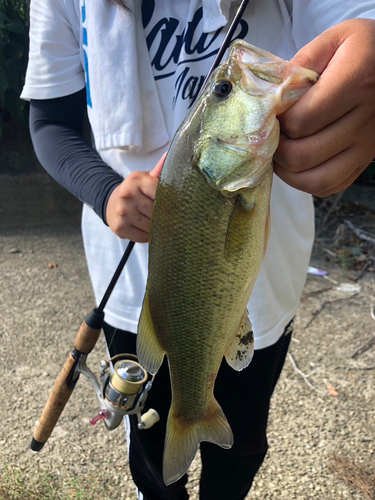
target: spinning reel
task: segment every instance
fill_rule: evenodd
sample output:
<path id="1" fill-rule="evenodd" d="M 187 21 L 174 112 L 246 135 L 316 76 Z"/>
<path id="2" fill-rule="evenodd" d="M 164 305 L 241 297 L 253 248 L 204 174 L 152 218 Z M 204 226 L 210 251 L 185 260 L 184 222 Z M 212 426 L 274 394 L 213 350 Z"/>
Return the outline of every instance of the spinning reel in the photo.
<path id="1" fill-rule="evenodd" d="M 129 354 L 120 354 L 108 360 L 102 360 L 100 363 L 100 383 L 86 364 L 86 356 L 81 357 L 75 369 L 89 379 L 93 386 L 97 396 L 101 408 L 97 416 L 90 420 L 90 425 L 95 425 L 98 421 L 102 420 L 108 430 L 113 430 L 118 427 L 125 415 L 137 415 L 139 429 L 147 429 L 154 425 L 160 418 L 158 413 L 154 409 L 150 409 L 142 415 L 146 400 L 153 383 L 154 377 L 150 379 L 149 375 L 137 361 L 137 356 Z M 111 374 L 111 364 L 114 368 Z"/>
<path id="2" fill-rule="evenodd" d="M 141 366 L 137 361 L 137 357 L 131 354 L 120 354 L 108 360 L 101 361 L 100 383 L 86 364 L 87 357 L 95 345 L 100 334 L 104 318 L 104 311 L 98 308 L 90 313 L 80 327 L 74 343 L 74 347 L 55 382 L 50 395 L 35 429 L 31 444 L 31 449 L 36 452 L 41 450 L 51 434 L 64 408 L 70 397 L 81 374 L 88 378 L 93 386 L 99 401 L 100 409 L 99 414 L 90 421 L 92 426 L 102 419 L 107 429 L 112 430 L 117 428 L 125 415 L 137 415 L 139 429 L 148 429 L 159 420 L 159 414 L 152 408 L 142 415 L 146 400 L 154 379 Z"/>

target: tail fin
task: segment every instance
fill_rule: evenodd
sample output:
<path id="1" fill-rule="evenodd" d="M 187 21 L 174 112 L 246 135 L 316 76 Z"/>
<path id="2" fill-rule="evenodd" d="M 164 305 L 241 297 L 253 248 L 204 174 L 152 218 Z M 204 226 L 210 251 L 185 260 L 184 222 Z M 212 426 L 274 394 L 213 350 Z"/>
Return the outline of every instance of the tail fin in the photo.
<path id="1" fill-rule="evenodd" d="M 198 450 L 199 442 L 206 441 L 219 445 L 223 448 L 230 448 L 233 444 L 233 435 L 229 424 L 221 408 L 214 398 L 210 411 L 204 419 L 198 421 L 188 422 L 175 418 L 172 405 L 168 419 L 165 443 L 163 466 L 163 478 L 166 486 L 176 481 L 186 473 Z"/>

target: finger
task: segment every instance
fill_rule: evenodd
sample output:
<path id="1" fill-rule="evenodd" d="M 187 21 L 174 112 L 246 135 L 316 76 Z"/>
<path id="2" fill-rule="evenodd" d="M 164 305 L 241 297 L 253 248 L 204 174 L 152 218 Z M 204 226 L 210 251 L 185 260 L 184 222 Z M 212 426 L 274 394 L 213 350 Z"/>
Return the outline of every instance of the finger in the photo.
<path id="1" fill-rule="evenodd" d="M 296 189 L 318 196 L 328 192 L 333 192 L 339 185 L 344 184 L 349 180 L 353 178 L 353 180 L 366 168 L 369 162 L 362 163 L 357 169 L 353 169 L 353 165 L 358 165 L 358 152 L 356 148 L 350 148 L 337 155 L 325 162 L 311 169 L 300 172 L 291 172 L 275 162 L 274 169 L 275 173 L 285 182 Z"/>
<path id="2" fill-rule="evenodd" d="M 365 48 L 371 46 L 371 34 L 374 22 L 362 19 L 349 21 L 341 24 L 325 32 L 298 52 L 292 62 L 316 71 L 322 75 L 317 83 L 289 110 L 280 117 L 281 128 L 289 137 L 294 138 L 311 135 L 343 116 L 364 100 L 364 96 L 367 92 L 365 82 L 370 77 L 369 50 Z"/>
<path id="3" fill-rule="evenodd" d="M 154 205 L 154 201 L 149 198 L 145 196 L 143 196 L 137 203 L 136 207 L 140 214 L 145 217 L 151 220 Z"/>
<path id="4" fill-rule="evenodd" d="M 150 222 L 139 221 L 135 218 L 133 222 L 127 221 L 125 224 L 125 221 L 120 219 L 111 224 L 111 228 L 114 233 L 118 236 L 123 239 L 128 239 L 135 242 L 146 242 L 149 240 Z"/>
<path id="5" fill-rule="evenodd" d="M 149 232 L 147 232 L 143 231 L 138 228 L 134 227 L 131 226 L 126 233 L 126 235 L 122 236 L 120 234 L 120 238 L 127 239 L 128 239 L 137 243 L 147 243 L 149 240 Z"/>
<path id="6" fill-rule="evenodd" d="M 149 175 L 152 177 L 159 178 L 161 173 L 162 169 L 167 153 L 168 152 L 165 152 L 152 171 L 150 171 Z"/>
<path id="7" fill-rule="evenodd" d="M 128 225 L 132 228 L 148 233 L 150 232 L 150 228 L 151 220 L 149 217 L 146 217 L 139 212 L 140 211 L 135 211 L 132 215 L 128 221 Z"/>
<path id="8" fill-rule="evenodd" d="M 158 178 L 150 176 L 150 174 L 148 173 L 143 173 L 145 174 L 142 178 L 141 183 L 140 181 L 139 187 L 141 194 L 145 196 L 151 200 L 154 201 L 156 193 L 156 191 L 158 183 Z"/>
<path id="9" fill-rule="evenodd" d="M 149 172 L 136 171 L 129 174 L 127 178 L 118 186 L 118 196 L 124 199 L 131 200 L 138 197 L 143 195 L 148 197 L 153 200 L 155 196 L 156 188 L 158 183 L 158 179 L 154 177 L 151 177 Z"/>
<path id="10" fill-rule="evenodd" d="M 353 172 L 349 177 L 340 183 L 336 186 L 332 187 L 328 190 L 316 195 L 317 196 L 321 197 L 325 197 L 329 196 L 333 194 L 336 194 L 348 188 L 358 177 L 363 171 L 365 169 L 359 168 Z"/>
<path id="11" fill-rule="evenodd" d="M 340 119 L 311 136 L 293 140 L 284 134 L 280 134 L 280 140 L 278 148 L 275 153 L 274 158 L 277 163 L 282 166 L 293 172 L 298 172 L 309 169 L 321 164 L 345 150 L 356 142 L 362 142 L 370 131 L 367 124 L 371 117 L 369 117 L 364 127 L 363 111 L 357 108 L 348 113 Z"/>

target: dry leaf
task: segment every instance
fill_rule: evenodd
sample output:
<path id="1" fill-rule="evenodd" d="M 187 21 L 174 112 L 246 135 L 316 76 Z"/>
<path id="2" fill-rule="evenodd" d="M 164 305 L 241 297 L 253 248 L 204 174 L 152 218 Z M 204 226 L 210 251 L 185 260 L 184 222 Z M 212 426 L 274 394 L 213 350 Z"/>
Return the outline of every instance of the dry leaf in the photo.
<path id="1" fill-rule="evenodd" d="M 330 385 L 327 386 L 327 392 L 328 390 L 329 394 L 336 397 L 340 395 L 339 394 L 335 388 L 336 387 L 334 387 Z"/>

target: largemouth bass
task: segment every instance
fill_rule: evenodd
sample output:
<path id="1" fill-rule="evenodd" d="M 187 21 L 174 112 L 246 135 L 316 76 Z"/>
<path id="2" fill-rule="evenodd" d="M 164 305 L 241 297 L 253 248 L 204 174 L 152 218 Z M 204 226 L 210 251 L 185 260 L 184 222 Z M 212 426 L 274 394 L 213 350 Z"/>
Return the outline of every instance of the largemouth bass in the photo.
<path id="1" fill-rule="evenodd" d="M 229 449 L 233 443 L 233 434 L 225 416 L 213 393 L 216 376 L 223 358 L 236 370 L 242 370 L 250 363 L 253 352 L 253 334 L 246 308 L 266 250 L 269 228 L 269 205 L 272 181 L 272 157 L 279 140 L 279 125 L 276 116 L 290 107 L 317 79 L 316 73 L 296 66 L 237 39 L 231 46 L 228 57 L 213 73 L 205 89 L 174 137 L 165 160 L 157 190 L 151 228 L 148 281 L 138 328 L 137 351 L 139 362 L 150 374 L 156 374 L 167 354 L 172 390 L 172 401 L 167 424 L 163 464 L 163 477 L 167 485 L 177 480 L 186 472 L 196 453 L 200 441 L 208 441 Z"/>

